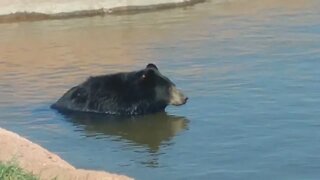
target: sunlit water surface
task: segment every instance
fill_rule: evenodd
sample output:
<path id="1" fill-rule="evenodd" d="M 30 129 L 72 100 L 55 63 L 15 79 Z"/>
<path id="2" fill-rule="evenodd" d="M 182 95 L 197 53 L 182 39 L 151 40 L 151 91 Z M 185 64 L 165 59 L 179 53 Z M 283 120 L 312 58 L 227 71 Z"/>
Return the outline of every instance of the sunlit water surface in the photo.
<path id="1" fill-rule="evenodd" d="M 248 0 L 220 3 L 209 2 L 186 8 L 123 16 L 111 16 L 76 19 L 0 24 L 0 126 L 16 132 L 53 151 L 77 167 L 122 173 L 141 180 L 156 179 L 220 179 L 318 179 L 320 175 L 320 60 L 320 1 L 284 0 Z M 167 108 L 167 113 L 134 118 L 123 118 L 86 115 L 63 115 L 49 108 L 52 103 L 71 87 L 81 82 L 89 76 L 143 68 L 149 61 L 157 64 L 161 72 L 170 78 L 189 96 L 190 100 L 186 106 Z"/>

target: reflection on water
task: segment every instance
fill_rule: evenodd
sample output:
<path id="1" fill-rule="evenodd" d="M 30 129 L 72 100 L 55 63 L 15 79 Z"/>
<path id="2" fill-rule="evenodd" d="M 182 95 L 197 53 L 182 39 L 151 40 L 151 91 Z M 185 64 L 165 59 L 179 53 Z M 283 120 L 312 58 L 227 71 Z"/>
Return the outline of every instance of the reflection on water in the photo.
<path id="1" fill-rule="evenodd" d="M 108 116 L 101 114 L 89 113 L 67 112 L 63 113 L 67 120 L 71 122 L 76 126 L 80 127 L 83 131 L 87 137 L 106 138 L 116 138 L 116 140 L 128 140 L 134 144 L 132 145 L 138 145 L 145 146 L 153 153 L 159 150 L 161 145 L 164 145 L 178 133 L 183 130 L 187 128 L 188 121 L 185 117 L 181 117 L 170 115 L 165 114 L 167 113 L 159 113 L 154 115 L 150 115 L 134 117 L 126 117 Z"/>

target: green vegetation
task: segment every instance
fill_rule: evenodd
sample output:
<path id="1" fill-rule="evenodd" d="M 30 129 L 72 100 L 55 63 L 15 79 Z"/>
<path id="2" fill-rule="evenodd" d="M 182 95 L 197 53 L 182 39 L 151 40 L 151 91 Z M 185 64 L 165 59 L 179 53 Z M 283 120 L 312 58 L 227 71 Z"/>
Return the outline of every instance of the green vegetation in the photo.
<path id="1" fill-rule="evenodd" d="M 26 172 L 22 169 L 15 163 L 11 162 L 7 163 L 4 163 L 0 162 L 0 180 L 39 180 L 39 178 L 35 176 L 31 173 Z"/>

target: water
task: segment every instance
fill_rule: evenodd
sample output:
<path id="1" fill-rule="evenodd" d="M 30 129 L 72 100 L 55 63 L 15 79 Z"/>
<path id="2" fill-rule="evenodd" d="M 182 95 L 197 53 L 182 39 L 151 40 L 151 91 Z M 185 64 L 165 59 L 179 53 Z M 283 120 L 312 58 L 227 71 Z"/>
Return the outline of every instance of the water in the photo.
<path id="1" fill-rule="evenodd" d="M 121 173 L 140 179 L 291 179 L 318 179 L 320 175 L 320 130 L 320 93 L 320 21 L 320 3 L 316 1 L 283 0 L 281 1 L 235 1 L 218 4 L 211 2 L 187 8 L 124 16 L 114 16 L 4 24 L 0 24 L 0 126 L 16 132 L 49 149 L 79 168 L 95 169 Z M 113 117 L 62 115 L 48 107 L 68 89 L 89 76 L 143 68 L 149 61 L 157 64 L 161 72 L 173 80 L 190 98 L 187 105 L 180 107 L 169 107 L 166 114 L 149 115 L 144 117 L 121 119 Z"/>

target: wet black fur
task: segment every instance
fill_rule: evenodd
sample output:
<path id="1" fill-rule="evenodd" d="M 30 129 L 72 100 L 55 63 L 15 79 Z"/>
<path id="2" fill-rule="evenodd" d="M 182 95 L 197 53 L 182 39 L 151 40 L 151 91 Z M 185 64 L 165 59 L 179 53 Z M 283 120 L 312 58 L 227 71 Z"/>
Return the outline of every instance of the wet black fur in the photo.
<path id="1" fill-rule="evenodd" d="M 133 115 L 153 113 L 163 111 L 168 104 L 169 98 L 169 88 L 174 85 L 169 79 L 160 74 L 157 67 L 153 64 L 148 64 L 146 68 L 142 70 L 133 72 L 121 73 L 91 77 L 81 84 L 72 88 L 63 95 L 52 107 L 59 110 L 64 110 L 79 111 L 126 115 Z"/>

